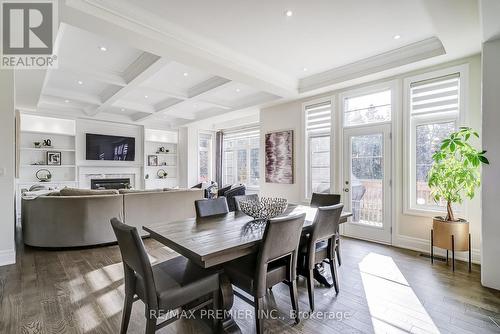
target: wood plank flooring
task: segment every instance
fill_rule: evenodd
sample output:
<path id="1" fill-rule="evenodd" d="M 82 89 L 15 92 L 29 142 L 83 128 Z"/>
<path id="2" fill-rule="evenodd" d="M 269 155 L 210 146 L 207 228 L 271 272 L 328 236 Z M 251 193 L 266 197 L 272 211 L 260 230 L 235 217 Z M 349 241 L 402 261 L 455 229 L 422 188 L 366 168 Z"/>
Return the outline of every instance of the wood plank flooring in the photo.
<path id="1" fill-rule="evenodd" d="M 480 267 L 474 264 L 472 273 L 468 273 L 466 263 L 458 263 L 455 273 L 444 263 L 437 260 L 433 266 L 429 260 L 414 252 L 352 239 L 344 239 L 342 245 L 343 264 L 339 269 L 341 293 L 336 296 L 334 290 L 316 285 L 315 298 L 317 311 L 335 319 L 325 320 L 317 313 L 295 326 L 289 315 L 290 303 L 287 286 L 277 285 L 267 297 L 267 307 L 276 311 L 277 319 L 264 320 L 265 331 L 271 333 L 487 333 L 500 333 L 500 309 L 500 292 L 480 286 Z M 123 275 L 118 247 L 112 246 L 75 250 L 51 251 L 24 247 L 18 244 L 17 264 L 0 268 L 0 333 L 119 333 L 123 295 Z M 162 329 L 159 333 L 211 333 L 210 326 L 201 320 L 181 320 Z M 234 309 L 242 311 L 236 320 L 244 333 L 254 333 L 253 308 L 236 297 Z M 153 262 L 161 261 L 177 256 L 174 252 L 151 239 L 146 239 L 145 244 Z M 143 333 L 145 327 L 143 302 L 135 302 L 128 333 Z M 304 279 L 299 279 L 299 307 L 301 311 L 309 311 L 307 292 Z"/>

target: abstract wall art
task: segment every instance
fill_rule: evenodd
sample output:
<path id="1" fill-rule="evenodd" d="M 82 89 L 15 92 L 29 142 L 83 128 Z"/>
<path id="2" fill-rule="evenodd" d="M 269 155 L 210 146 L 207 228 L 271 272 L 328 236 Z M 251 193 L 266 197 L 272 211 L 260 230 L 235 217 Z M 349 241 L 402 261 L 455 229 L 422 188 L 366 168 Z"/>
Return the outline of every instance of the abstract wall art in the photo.
<path id="1" fill-rule="evenodd" d="M 293 130 L 287 130 L 283 131 L 279 131 L 265 134 L 265 173 L 266 183 L 293 184 L 294 182 L 294 158 L 293 154 L 294 150 Z"/>

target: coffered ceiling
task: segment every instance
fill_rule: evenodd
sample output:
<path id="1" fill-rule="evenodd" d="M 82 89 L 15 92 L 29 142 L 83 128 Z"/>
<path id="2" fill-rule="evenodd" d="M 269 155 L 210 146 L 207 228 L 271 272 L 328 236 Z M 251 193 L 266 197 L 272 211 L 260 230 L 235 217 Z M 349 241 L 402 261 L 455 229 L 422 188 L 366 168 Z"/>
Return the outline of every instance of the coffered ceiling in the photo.
<path id="1" fill-rule="evenodd" d="M 317 0 L 313 1 L 293 0 L 210 0 L 67 0 L 60 3 L 59 12 L 61 23 L 56 43 L 60 68 L 44 72 L 16 73 L 17 104 L 19 108 L 33 109 L 37 112 L 175 127 L 238 110 L 314 94 L 348 84 L 354 79 L 392 74 L 435 64 L 480 52 L 480 35 L 477 0 Z"/>

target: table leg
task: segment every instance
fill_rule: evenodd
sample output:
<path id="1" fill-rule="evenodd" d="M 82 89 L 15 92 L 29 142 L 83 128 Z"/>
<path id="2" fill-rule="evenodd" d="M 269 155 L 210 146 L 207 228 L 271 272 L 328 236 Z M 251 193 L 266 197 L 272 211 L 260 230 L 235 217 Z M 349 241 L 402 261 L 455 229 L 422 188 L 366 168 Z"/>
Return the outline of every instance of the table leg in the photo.
<path id="1" fill-rule="evenodd" d="M 234 294 L 231 283 L 227 276 L 221 273 L 220 278 L 220 293 L 222 309 L 224 313 L 221 323 L 223 333 L 241 333 L 240 328 L 232 317 L 230 313 L 234 302 Z"/>

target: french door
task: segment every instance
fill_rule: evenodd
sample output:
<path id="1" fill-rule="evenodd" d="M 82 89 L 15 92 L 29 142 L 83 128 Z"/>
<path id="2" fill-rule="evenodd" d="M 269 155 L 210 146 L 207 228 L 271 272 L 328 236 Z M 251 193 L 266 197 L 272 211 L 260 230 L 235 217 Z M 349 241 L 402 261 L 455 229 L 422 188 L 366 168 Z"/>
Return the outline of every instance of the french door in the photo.
<path id="1" fill-rule="evenodd" d="M 384 243 L 391 244 L 391 153 L 390 124 L 383 124 L 379 125 L 372 125 L 365 127 L 345 128 L 343 141 L 344 145 L 343 154 L 344 167 L 343 186 L 345 210 L 349 210 L 353 215 L 348 223 L 343 224 L 343 234 L 349 236 Z"/>

